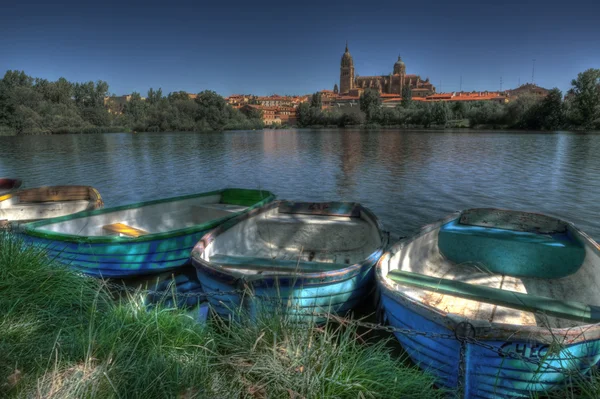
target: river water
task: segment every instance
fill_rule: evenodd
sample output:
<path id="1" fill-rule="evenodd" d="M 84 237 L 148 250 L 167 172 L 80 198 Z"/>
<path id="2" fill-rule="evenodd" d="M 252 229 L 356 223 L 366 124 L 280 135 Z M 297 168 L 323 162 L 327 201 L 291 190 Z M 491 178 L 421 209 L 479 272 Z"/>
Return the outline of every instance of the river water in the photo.
<path id="1" fill-rule="evenodd" d="M 71 184 L 91 185 L 99 190 L 107 207 L 228 187 L 262 188 L 273 192 L 281 199 L 316 201 L 357 201 L 372 209 L 382 221 L 386 229 L 403 236 L 456 210 L 473 207 L 495 207 L 540 212 L 570 220 L 595 238 L 600 239 L 600 140 L 600 134 L 458 131 L 338 130 L 292 130 L 243 131 L 216 133 L 157 133 L 0 137 L 0 177 L 17 177 L 24 181 L 23 187 Z"/>

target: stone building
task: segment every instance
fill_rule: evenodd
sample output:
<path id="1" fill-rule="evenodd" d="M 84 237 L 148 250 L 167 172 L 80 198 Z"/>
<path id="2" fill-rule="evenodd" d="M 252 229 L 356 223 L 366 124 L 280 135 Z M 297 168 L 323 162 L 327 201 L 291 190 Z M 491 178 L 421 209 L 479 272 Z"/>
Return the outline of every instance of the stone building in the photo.
<path id="1" fill-rule="evenodd" d="M 393 94 L 401 96 L 405 88 L 410 88 L 412 97 L 425 97 L 435 93 L 435 87 L 430 83 L 429 78 L 422 80 L 420 76 L 412 74 L 406 74 L 406 66 L 399 55 L 398 60 L 394 65 L 392 73 L 388 75 L 374 76 L 356 76 L 352 57 L 349 52 L 347 42 L 346 47 L 341 60 L 339 93 L 343 95 L 349 95 L 354 96 L 359 95 L 362 90 L 371 88 L 377 90 L 383 94 Z"/>

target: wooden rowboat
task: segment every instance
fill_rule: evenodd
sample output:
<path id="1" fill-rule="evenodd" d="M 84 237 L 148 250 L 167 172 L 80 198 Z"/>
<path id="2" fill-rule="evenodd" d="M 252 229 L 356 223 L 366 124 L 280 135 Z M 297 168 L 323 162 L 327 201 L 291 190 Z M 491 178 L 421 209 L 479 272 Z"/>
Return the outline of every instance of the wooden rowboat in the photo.
<path id="1" fill-rule="evenodd" d="M 36 220 L 45 219 L 68 215 L 87 210 L 91 210 L 103 207 L 103 202 L 101 197 L 97 190 L 92 187 L 86 186 L 51 186 L 49 187 L 44 187 L 21 190 L 0 196 L 0 220 L 6 220 L 10 222 L 17 222 L 22 223 Z"/>
<path id="2" fill-rule="evenodd" d="M 3 195 L 13 191 L 17 189 L 21 186 L 22 182 L 21 180 L 17 179 L 4 178 L 0 178 L 0 195 Z"/>
<path id="3" fill-rule="evenodd" d="M 269 191 L 238 189 L 226 189 L 217 191 L 145 202 L 88 212 L 26 224 L 20 228 L 26 241 L 45 248 L 49 255 L 57 260 L 89 275 L 107 277 L 125 277 L 163 272 L 182 266 L 188 262 L 191 249 L 206 232 L 238 214 L 272 201 L 274 197 Z"/>
<path id="4" fill-rule="evenodd" d="M 443 220 L 425 227 L 417 234 L 394 245 L 381 258 L 376 268 L 380 310 L 384 320 L 394 327 L 422 331 L 428 335 L 395 334 L 415 363 L 436 376 L 440 385 L 459 390 L 465 398 L 529 397 L 533 393 L 541 394 L 556 388 L 570 379 L 585 375 L 600 359 L 600 326 L 592 323 L 600 323 L 600 246 L 571 223 L 543 215 L 494 209 L 472 209 L 451 215 Z"/>
<path id="5" fill-rule="evenodd" d="M 205 235 L 192 252 L 192 263 L 196 268 L 199 279 L 213 309 L 222 316 L 228 316 L 241 307 L 253 317 L 260 307 L 284 306 L 283 312 L 302 318 L 317 313 L 345 313 L 364 300 L 373 288 L 373 267 L 383 252 L 388 240 L 375 215 L 367 209 L 356 203 L 300 203 L 277 201 L 229 221 Z M 249 289 L 252 295 L 242 292 Z M 229 293 L 219 296 L 219 291 Z"/>

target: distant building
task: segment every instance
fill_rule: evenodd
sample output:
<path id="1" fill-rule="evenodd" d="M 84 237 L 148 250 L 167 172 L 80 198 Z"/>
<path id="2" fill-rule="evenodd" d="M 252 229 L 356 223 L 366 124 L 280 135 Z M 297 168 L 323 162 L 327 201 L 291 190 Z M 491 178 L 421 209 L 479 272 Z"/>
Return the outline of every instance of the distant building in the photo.
<path id="1" fill-rule="evenodd" d="M 288 124 L 292 125 L 296 123 L 296 109 L 292 106 L 270 106 L 251 104 L 246 104 L 239 109 L 242 111 L 247 111 L 251 109 L 260 111 L 262 114 L 262 120 L 264 125 L 269 126 L 275 124 Z"/>
<path id="2" fill-rule="evenodd" d="M 393 67 L 393 72 L 388 75 L 374 76 L 355 76 L 355 71 L 352 57 L 349 52 L 347 43 L 346 48 L 341 60 L 339 93 L 343 95 L 360 96 L 357 90 L 374 89 L 384 94 L 391 94 L 402 95 L 404 88 L 410 89 L 412 97 L 425 97 L 435 93 L 435 87 L 430 83 L 429 78 L 422 80 L 420 76 L 412 74 L 406 74 L 406 67 L 400 56 Z"/>
<path id="3" fill-rule="evenodd" d="M 505 92 L 492 92 L 487 91 L 483 92 L 460 92 L 442 93 L 438 93 L 425 97 L 425 101 L 432 102 L 440 101 L 453 102 L 466 102 L 491 101 L 501 103 L 507 103 L 509 99 Z"/>
<path id="4" fill-rule="evenodd" d="M 508 96 L 512 98 L 516 98 L 523 95 L 531 95 L 546 96 L 551 91 L 544 88 L 536 85 L 532 83 L 526 83 L 514 89 L 508 90 L 506 92 Z"/>
<path id="5" fill-rule="evenodd" d="M 131 93 L 127 95 L 119 96 L 108 96 L 104 97 L 104 105 L 107 109 L 109 113 L 116 114 L 122 114 L 124 110 L 125 104 L 131 100 L 132 96 Z M 145 101 L 146 99 L 145 97 L 141 97 L 141 100 Z"/>

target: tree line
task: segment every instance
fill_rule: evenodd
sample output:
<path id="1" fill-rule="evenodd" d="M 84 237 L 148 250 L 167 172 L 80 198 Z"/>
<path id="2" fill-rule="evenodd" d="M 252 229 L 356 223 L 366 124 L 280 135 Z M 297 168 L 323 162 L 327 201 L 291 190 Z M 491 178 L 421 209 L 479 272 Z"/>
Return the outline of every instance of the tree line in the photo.
<path id="1" fill-rule="evenodd" d="M 105 106 L 105 99 L 108 95 L 109 85 L 103 81 L 79 83 L 70 82 L 63 78 L 53 82 L 43 79 L 30 77 L 22 71 L 14 71 L 8 70 L 0 82 L 0 134 L 15 134 L 80 133 L 122 131 L 197 131 L 243 129 L 259 129 L 263 127 L 261 112 L 252 111 L 245 114 L 233 108 L 219 95 L 212 91 L 202 91 L 193 100 L 186 92 L 174 92 L 164 96 L 161 89 L 148 91 L 145 101 L 139 93 L 132 93 L 130 100 L 121 105 L 109 102 Z"/>
<path id="2" fill-rule="evenodd" d="M 73 83 L 61 78 L 54 82 L 28 76 L 22 71 L 7 71 L 0 83 L 0 134 L 28 134 L 127 131 L 193 131 L 251 129 L 263 129 L 262 113 L 254 108 L 243 112 L 233 108 L 219 95 L 212 91 L 203 91 L 192 99 L 186 92 L 173 92 L 164 96 L 161 89 L 150 89 L 144 101 L 139 93 L 133 93 L 128 102 L 104 104 L 110 86 L 105 81 Z M 309 102 L 300 104 L 297 110 L 297 123 L 299 127 L 316 126 L 390 126 L 413 127 L 481 126 L 538 130 L 575 129 L 600 129 L 600 69 L 590 69 L 579 74 L 571 83 L 571 87 L 564 99 L 560 89 L 552 89 L 547 96 L 522 95 L 506 104 L 492 101 L 470 102 L 424 102 L 411 100 L 409 90 L 403 91 L 403 102 L 394 108 L 383 108 L 380 97 L 376 90 L 367 90 L 361 95 L 358 106 L 322 110 L 322 99 L 320 93 L 315 93 Z"/>
<path id="3" fill-rule="evenodd" d="M 349 107 L 321 110 L 322 101 L 320 93 L 315 93 L 310 102 L 302 104 L 298 109 L 298 125 L 302 127 L 313 126 L 348 126 L 357 125 L 376 126 L 427 127 L 433 126 L 444 127 L 455 125 L 472 126 L 479 126 L 539 130 L 576 129 L 600 129 L 600 69 L 590 69 L 579 74 L 571 83 L 571 87 L 564 99 L 561 91 L 555 87 L 546 96 L 532 95 L 522 95 L 507 103 L 501 103 L 493 101 L 455 102 L 424 102 L 413 100 L 407 90 L 403 92 L 403 101 L 394 108 L 383 107 L 379 93 L 372 89 L 365 90 L 359 100 L 359 107 Z"/>

